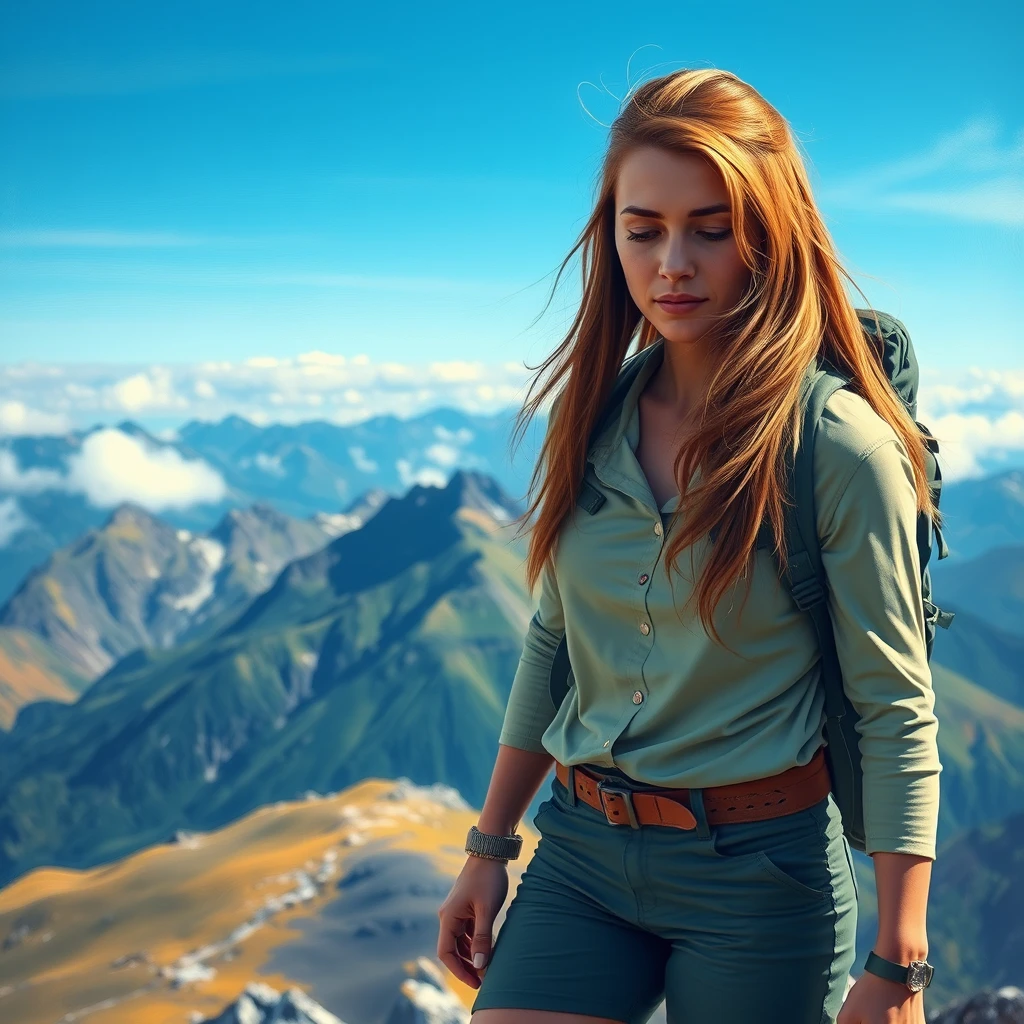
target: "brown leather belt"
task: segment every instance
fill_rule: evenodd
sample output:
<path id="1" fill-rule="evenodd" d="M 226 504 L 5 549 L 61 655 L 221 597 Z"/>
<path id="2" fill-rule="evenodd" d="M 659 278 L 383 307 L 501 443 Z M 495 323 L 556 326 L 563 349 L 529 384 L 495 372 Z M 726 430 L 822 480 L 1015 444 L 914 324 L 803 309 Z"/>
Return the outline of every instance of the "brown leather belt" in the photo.
<path id="1" fill-rule="evenodd" d="M 812 759 L 805 765 L 793 767 L 779 774 L 761 779 L 703 789 L 703 801 L 709 825 L 760 820 L 793 813 L 814 805 L 831 791 L 831 783 L 823 748 L 819 747 Z M 634 790 L 616 784 L 621 781 L 613 777 L 594 775 L 578 765 L 573 767 L 575 797 L 604 813 L 609 823 L 637 828 L 645 824 L 665 825 L 689 830 L 696 828 L 697 823 L 691 808 L 689 788 Z M 556 760 L 556 777 L 568 789 L 569 768 Z"/>

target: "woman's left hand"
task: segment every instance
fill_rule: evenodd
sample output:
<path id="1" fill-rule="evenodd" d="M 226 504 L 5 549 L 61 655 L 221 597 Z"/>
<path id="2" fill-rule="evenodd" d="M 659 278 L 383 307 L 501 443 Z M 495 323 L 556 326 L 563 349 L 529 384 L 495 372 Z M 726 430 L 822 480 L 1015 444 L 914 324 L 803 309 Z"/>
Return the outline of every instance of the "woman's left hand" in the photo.
<path id="1" fill-rule="evenodd" d="M 853 984 L 836 1019 L 836 1024 L 926 1024 L 923 992 L 911 992 L 906 985 L 879 977 L 869 972 L 864 972 Z"/>

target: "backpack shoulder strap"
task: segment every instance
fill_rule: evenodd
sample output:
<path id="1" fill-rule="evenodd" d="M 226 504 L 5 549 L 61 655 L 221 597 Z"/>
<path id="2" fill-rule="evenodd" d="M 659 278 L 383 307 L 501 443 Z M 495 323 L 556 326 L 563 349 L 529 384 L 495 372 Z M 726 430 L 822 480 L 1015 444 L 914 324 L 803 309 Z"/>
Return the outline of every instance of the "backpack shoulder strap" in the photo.
<path id="1" fill-rule="evenodd" d="M 788 571 L 784 574 L 779 564 L 780 574 L 789 587 L 798 607 L 810 615 L 821 646 L 827 717 L 839 718 L 845 713 L 842 679 L 827 602 L 827 585 L 818 536 L 813 467 L 815 437 L 820 419 L 827 401 L 839 389 L 849 384 L 849 379 L 826 363 L 814 361 L 808 369 L 801 388 L 801 428 L 795 456 L 788 468 L 787 492 L 793 503 L 785 508 L 785 526 L 788 555 Z"/>

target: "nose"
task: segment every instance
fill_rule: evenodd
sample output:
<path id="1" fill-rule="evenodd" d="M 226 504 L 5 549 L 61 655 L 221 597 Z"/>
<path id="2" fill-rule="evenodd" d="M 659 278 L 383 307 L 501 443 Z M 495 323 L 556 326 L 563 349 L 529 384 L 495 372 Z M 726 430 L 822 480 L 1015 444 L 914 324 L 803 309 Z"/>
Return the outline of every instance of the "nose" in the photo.
<path id="1" fill-rule="evenodd" d="M 685 236 L 679 235 L 674 238 L 670 236 L 667 245 L 664 250 L 659 270 L 661 275 L 669 280 L 693 277 L 696 271 L 692 247 L 687 245 Z"/>

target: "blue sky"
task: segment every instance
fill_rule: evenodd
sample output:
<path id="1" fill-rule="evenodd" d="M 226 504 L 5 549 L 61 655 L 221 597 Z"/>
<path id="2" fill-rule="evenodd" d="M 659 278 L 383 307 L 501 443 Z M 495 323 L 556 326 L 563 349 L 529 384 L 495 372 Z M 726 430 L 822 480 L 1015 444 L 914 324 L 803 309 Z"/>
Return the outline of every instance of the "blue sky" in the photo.
<path id="1" fill-rule="evenodd" d="M 807 151 L 814 186 L 841 253 L 871 302 L 905 319 L 924 367 L 950 375 L 971 366 L 1024 369 L 1024 197 L 1024 125 L 1019 57 L 1020 5 L 862 4 L 831 11 L 824 5 L 649 5 L 635 9 L 602 2 L 353 6 L 327 3 L 3 3 L 0 42 L 0 333 L 3 363 L 187 364 L 201 361 L 290 360 L 309 352 L 398 364 L 537 363 L 561 336 L 578 292 L 574 274 L 538 324 L 556 269 L 588 213 L 606 129 L 631 84 L 685 66 L 717 66 L 753 83 L 789 119 Z"/>

